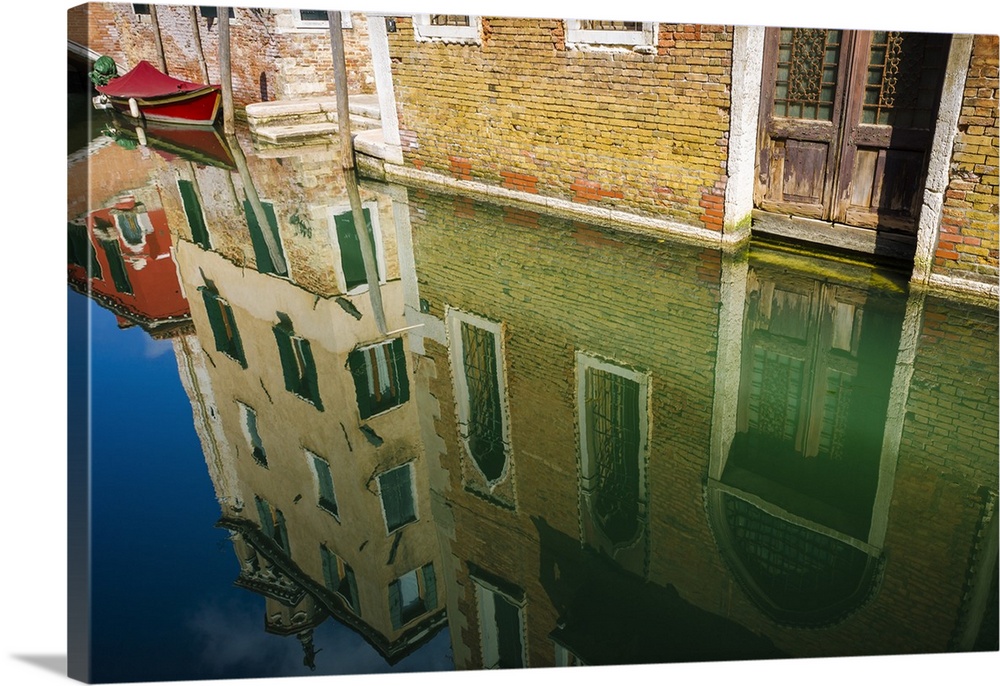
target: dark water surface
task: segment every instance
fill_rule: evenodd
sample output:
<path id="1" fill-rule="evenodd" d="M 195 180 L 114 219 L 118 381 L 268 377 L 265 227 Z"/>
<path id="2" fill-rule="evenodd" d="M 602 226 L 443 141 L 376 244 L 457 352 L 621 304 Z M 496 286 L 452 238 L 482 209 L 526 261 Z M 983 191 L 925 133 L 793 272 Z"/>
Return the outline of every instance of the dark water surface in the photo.
<path id="1" fill-rule="evenodd" d="M 87 157 L 71 154 L 68 230 L 70 302 L 89 308 L 92 415 L 92 666 L 96 681 L 137 681 L 506 667 L 617 664 L 997 650 L 998 319 L 995 310 L 909 290 L 906 271 L 757 244 L 733 254 L 414 188 L 361 180 L 357 204 L 334 147 L 256 150 L 188 131 L 144 129 L 106 120 Z M 90 200 L 72 181 L 89 164 Z"/>

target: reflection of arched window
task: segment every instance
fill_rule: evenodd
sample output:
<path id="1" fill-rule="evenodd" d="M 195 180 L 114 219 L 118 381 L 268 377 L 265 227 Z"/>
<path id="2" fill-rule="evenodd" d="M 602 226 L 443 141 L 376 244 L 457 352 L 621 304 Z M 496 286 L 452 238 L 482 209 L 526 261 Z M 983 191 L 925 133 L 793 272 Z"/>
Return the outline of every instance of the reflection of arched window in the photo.
<path id="1" fill-rule="evenodd" d="M 801 626 L 821 626 L 836 623 L 857 609 L 875 594 L 877 578 L 881 567 L 880 559 L 831 532 L 826 532 L 768 511 L 730 493 L 714 488 L 710 496 L 710 517 L 725 560 L 748 595 L 763 612 L 779 623 Z"/>
<path id="2" fill-rule="evenodd" d="M 468 455 L 489 486 L 493 486 L 504 479 L 508 471 L 509 445 L 503 365 L 503 334 L 501 325 L 457 310 L 448 310 L 448 321 L 460 433 Z"/>
<path id="3" fill-rule="evenodd" d="M 578 353 L 578 390 L 583 496 L 597 540 L 591 542 L 616 548 L 633 543 L 641 533 L 645 512 L 643 479 L 647 424 L 646 392 L 648 385 L 645 375 Z"/>

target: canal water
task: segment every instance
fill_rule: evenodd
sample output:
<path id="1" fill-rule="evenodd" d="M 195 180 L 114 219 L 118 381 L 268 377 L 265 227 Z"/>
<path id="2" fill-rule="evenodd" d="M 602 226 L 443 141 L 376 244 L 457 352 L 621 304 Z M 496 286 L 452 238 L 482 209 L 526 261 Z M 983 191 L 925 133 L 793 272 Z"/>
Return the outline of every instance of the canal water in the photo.
<path id="1" fill-rule="evenodd" d="M 420 188 L 344 176 L 335 145 L 258 149 L 243 131 L 236 142 L 210 132 L 144 128 L 108 118 L 71 154 L 68 229 L 70 310 L 88 322 L 91 426 L 91 663 L 95 681 L 133 681 L 930 653 L 997 650 L 998 321 L 995 309 L 910 290 L 907 269 L 757 242 L 734 252 L 590 224 Z"/>

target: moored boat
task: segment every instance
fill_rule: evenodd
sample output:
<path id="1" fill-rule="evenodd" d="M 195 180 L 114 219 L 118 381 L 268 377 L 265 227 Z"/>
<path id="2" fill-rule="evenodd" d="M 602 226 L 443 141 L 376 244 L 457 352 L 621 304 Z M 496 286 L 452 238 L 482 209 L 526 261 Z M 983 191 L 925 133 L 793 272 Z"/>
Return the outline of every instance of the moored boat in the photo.
<path id="1" fill-rule="evenodd" d="M 121 76 L 110 80 L 106 85 L 96 87 L 97 92 L 104 96 L 113 108 L 131 116 L 152 121 L 204 125 L 212 125 L 218 116 L 221 100 L 221 87 L 180 80 L 163 73 L 145 61 L 141 61 L 133 69 Z"/>

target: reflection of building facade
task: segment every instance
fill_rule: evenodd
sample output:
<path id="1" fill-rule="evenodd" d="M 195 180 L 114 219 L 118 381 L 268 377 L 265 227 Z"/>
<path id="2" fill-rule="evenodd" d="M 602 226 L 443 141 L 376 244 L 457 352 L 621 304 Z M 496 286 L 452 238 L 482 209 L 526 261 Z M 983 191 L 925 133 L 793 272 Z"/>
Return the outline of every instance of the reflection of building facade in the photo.
<path id="1" fill-rule="evenodd" d="M 793 256 L 754 249 L 748 260 L 685 244 L 662 246 L 643 239 L 524 211 L 411 189 L 409 220 L 419 287 L 407 295 L 408 323 L 423 324 L 417 392 L 432 471 L 432 496 L 445 555 L 449 618 L 457 668 L 946 651 L 996 643 L 988 610 L 996 601 L 996 314 L 985 310 L 950 317 L 919 293 L 906 297 L 896 278 L 867 266 L 831 263 L 820 276 L 800 270 Z M 962 459 L 922 452 L 932 389 L 944 389 Z M 919 473 L 944 469 L 948 487 L 921 493 Z M 970 336 L 982 347 L 956 350 Z M 958 371 L 964 363 L 978 371 L 973 378 Z"/>
<path id="2" fill-rule="evenodd" d="M 120 326 L 138 325 L 154 336 L 171 336 L 185 328 L 190 319 L 187 301 L 178 283 L 169 224 L 153 180 L 164 162 L 154 155 L 139 156 L 136 152 L 114 145 L 105 145 L 70 163 L 69 174 L 70 196 L 68 223 L 68 274 L 71 287 L 93 299 L 118 317 Z M 123 189 L 123 179 L 130 179 Z M 127 171 L 133 163 L 137 168 Z"/>
<path id="3" fill-rule="evenodd" d="M 383 192 L 363 191 L 363 212 L 378 259 L 380 301 L 388 331 L 379 331 L 363 263 L 361 282 L 356 284 L 358 240 L 344 186 L 317 182 L 295 198 L 270 184 L 288 184 L 289 170 L 333 168 L 328 159 L 251 160 L 244 171 L 182 163 L 162 178 L 165 210 L 178 227 L 177 256 L 181 281 L 192 302 L 192 318 L 199 335 L 177 346 L 178 358 L 223 514 L 219 525 L 231 530 L 240 568 L 237 584 L 265 596 L 267 631 L 300 637 L 308 664 L 315 656 L 311 630 L 329 615 L 355 630 L 393 663 L 433 636 L 446 620 L 437 575 L 440 564 L 418 431 L 418 416 L 409 392 L 413 370 L 406 351 L 394 233 L 391 202 Z M 251 199 L 260 198 L 268 228 L 261 228 Z M 293 221 L 289 204 L 297 201 L 300 215 Z"/>

